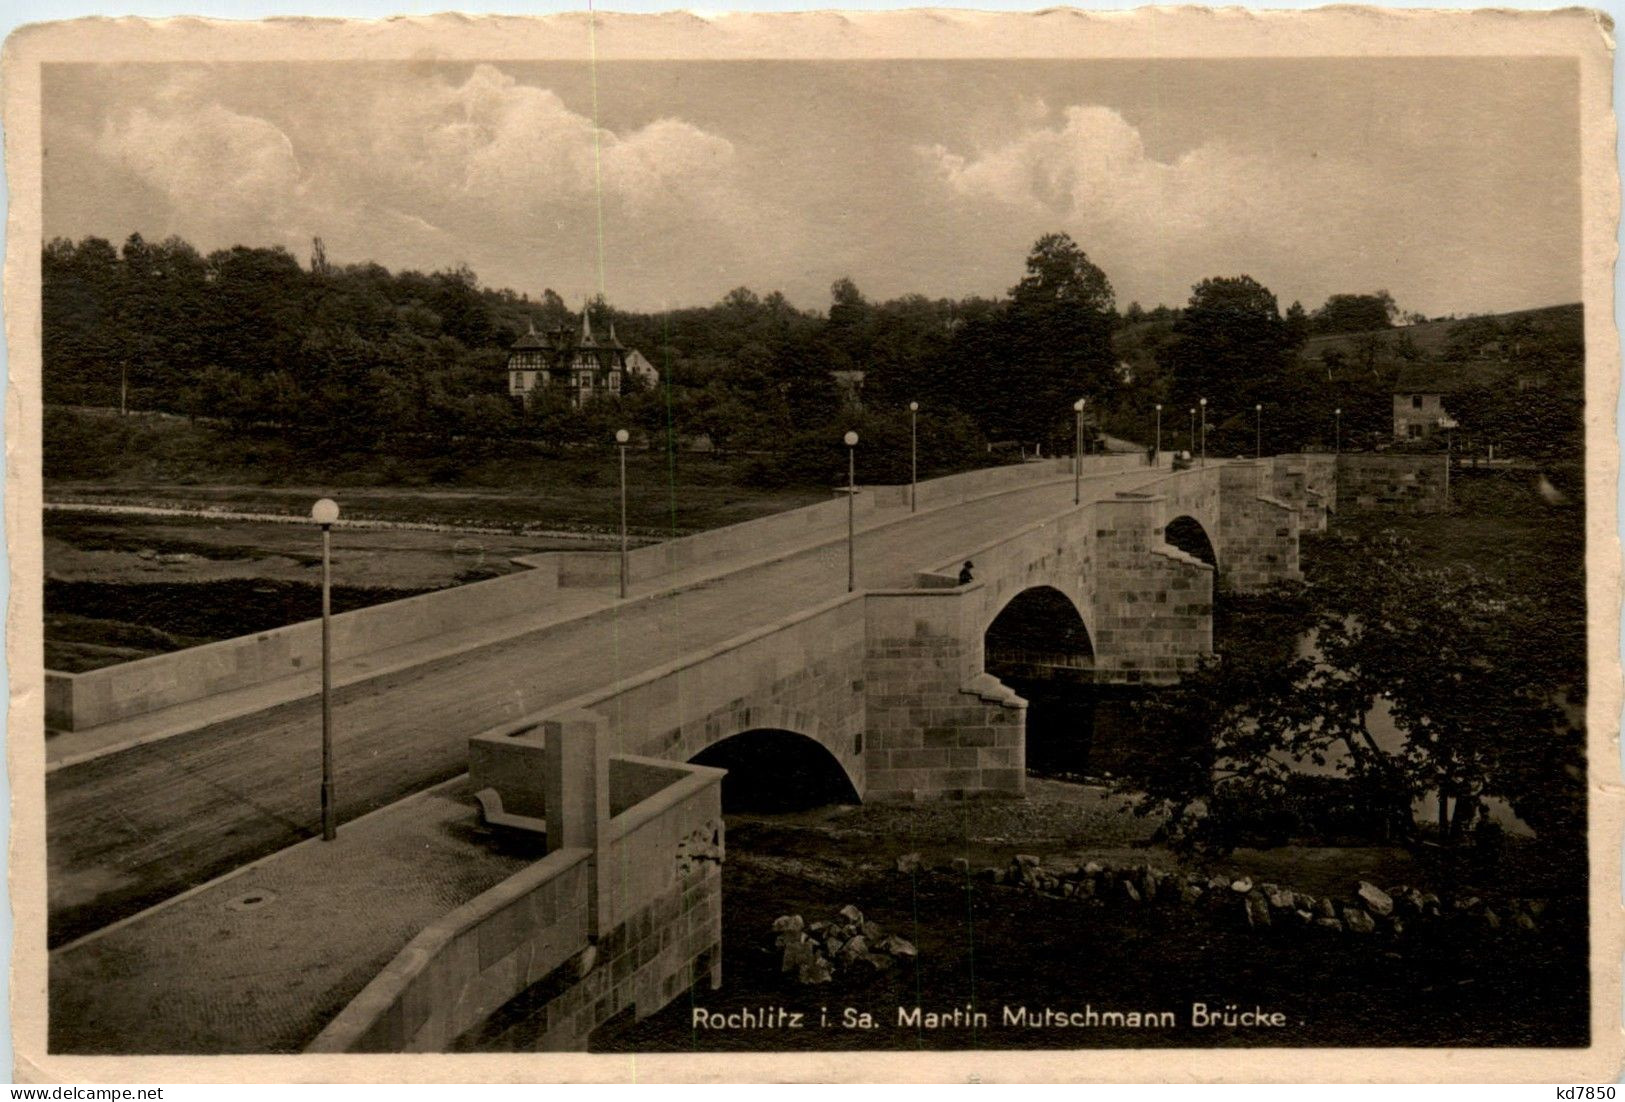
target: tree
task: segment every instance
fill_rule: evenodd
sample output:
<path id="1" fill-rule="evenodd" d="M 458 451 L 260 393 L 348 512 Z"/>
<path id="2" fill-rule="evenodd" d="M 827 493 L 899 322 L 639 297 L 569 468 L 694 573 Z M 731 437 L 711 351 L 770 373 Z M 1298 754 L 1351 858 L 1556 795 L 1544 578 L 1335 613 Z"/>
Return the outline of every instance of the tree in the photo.
<path id="1" fill-rule="evenodd" d="M 1532 660 L 1525 642 L 1543 620 L 1543 609 L 1498 578 L 1469 567 L 1422 569 L 1407 543 L 1389 536 L 1360 544 L 1334 575 L 1309 588 L 1308 617 L 1275 635 L 1313 639 L 1313 651 L 1301 657 L 1273 655 L 1259 645 L 1236 646 L 1145 706 L 1152 743 L 1175 738 L 1174 751 L 1132 765 L 1123 787 L 1142 792 L 1142 810 L 1164 814 L 1175 841 L 1225 850 L 1242 842 L 1252 807 L 1282 802 L 1303 785 L 1305 763 L 1344 779 L 1342 793 L 1369 823 L 1388 824 L 1404 841 L 1453 845 L 1463 840 L 1489 798 L 1504 798 L 1546 841 L 1572 846 L 1584 823 L 1583 735 L 1570 728 L 1554 700 L 1558 666 Z M 1435 823 L 1425 828 L 1414 821 L 1412 807 L 1425 797 L 1436 803 Z"/>
<path id="2" fill-rule="evenodd" d="M 1277 403 L 1291 356 L 1290 338 L 1270 289 L 1248 276 L 1208 278 L 1195 286 L 1186 309 L 1173 326 L 1171 339 L 1156 350 L 1158 362 L 1171 378 L 1171 399 L 1178 408 L 1189 408 L 1206 396 L 1213 415 L 1251 409 L 1258 402 L 1268 409 Z"/>
<path id="3" fill-rule="evenodd" d="M 1047 234 L 1036 242 L 1026 261 L 1026 273 L 999 308 L 970 316 L 956 330 L 946 359 L 953 373 L 954 403 L 977 419 L 988 438 L 1043 442 L 1050 450 L 1070 450 L 1073 434 L 1071 404 L 1081 396 L 1101 405 L 1114 395 L 1119 384 L 1110 340 L 1117 321 L 1112 287 L 1104 272 L 1065 234 Z"/>
<path id="4" fill-rule="evenodd" d="M 1335 294 L 1330 296 L 1322 307 L 1316 311 L 1311 319 L 1311 327 L 1315 333 L 1348 333 L 1391 328 L 1400 311 L 1391 294 L 1386 289 L 1367 294 Z"/>

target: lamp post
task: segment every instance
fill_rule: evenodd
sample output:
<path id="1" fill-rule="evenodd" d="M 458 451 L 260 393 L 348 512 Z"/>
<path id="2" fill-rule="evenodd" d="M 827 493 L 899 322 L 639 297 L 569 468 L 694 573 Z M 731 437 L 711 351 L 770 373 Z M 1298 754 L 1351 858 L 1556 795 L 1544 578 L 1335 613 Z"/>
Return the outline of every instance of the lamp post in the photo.
<path id="1" fill-rule="evenodd" d="M 854 431 L 847 431 L 843 437 L 849 453 L 848 516 L 848 592 L 854 591 L 855 587 L 855 448 L 859 441 L 859 435 Z"/>
<path id="2" fill-rule="evenodd" d="M 311 519 L 320 526 L 322 534 L 322 567 L 321 690 L 322 774 L 320 797 L 323 839 L 331 842 L 336 836 L 336 807 L 334 795 L 331 694 L 331 636 L 330 529 L 341 513 L 338 506 L 332 499 L 322 498 L 314 504 L 311 511 Z"/>
<path id="3" fill-rule="evenodd" d="M 1196 448 L 1196 424 L 1195 420 L 1196 410 L 1194 406 L 1189 410 L 1190 416 L 1190 427 L 1188 437 L 1188 451 L 1190 455 L 1194 455 Z"/>
<path id="4" fill-rule="evenodd" d="M 1261 414 L 1262 408 L 1261 404 L 1255 404 L 1255 459 L 1261 458 Z"/>
<path id="5" fill-rule="evenodd" d="M 619 597 L 625 600 L 628 590 L 627 501 L 626 455 L 629 439 L 629 432 L 623 428 L 616 432 L 615 437 L 619 451 L 620 483 L 620 568 Z"/>
<path id="6" fill-rule="evenodd" d="M 1199 399 L 1199 405 L 1201 410 L 1200 465 L 1205 467 L 1205 440 L 1207 420 L 1206 419 L 1206 413 L 1207 399 L 1204 397 Z"/>
<path id="7" fill-rule="evenodd" d="M 1335 420 L 1335 433 L 1334 456 L 1340 455 L 1341 427 L 1341 409 L 1339 407 L 1334 410 Z"/>
<path id="8" fill-rule="evenodd" d="M 1081 469 L 1083 426 L 1083 412 L 1086 406 L 1086 399 L 1080 398 L 1074 403 L 1075 419 L 1075 444 L 1074 467 L 1075 478 L 1074 501 L 1075 506 L 1081 504 Z"/>
<path id="9" fill-rule="evenodd" d="M 1156 403 L 1155 407 L 1156 413 L 1156 429 L 1155 446 L 1153 454 L 1153 465 L 1160 467 L 1160 447 L 1161 435 L 1162 403 Z"/>
<path id="10" fill-rule="evenodd" d="M 917 511 L 917 414 L 920 404 L 916 401 L 911 401 L 909 405 L 911 432 L 911 478 L 910 509 L 912 514 Z"/>

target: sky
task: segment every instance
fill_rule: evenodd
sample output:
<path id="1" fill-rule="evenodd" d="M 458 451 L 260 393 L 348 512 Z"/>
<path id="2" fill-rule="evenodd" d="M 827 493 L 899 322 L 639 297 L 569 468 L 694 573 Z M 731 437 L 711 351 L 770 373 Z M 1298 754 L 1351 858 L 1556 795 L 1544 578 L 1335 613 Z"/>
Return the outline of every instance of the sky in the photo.
<path id="1" fill-rule="evenodd" d="M 1119 304 L 1182 304 L 1201 278 L 1245 273 L 1312 309 L 1333 293 L 1390 290 L 1402 309 L 1432 316 L 1498 311 L 1580 300 L 1579 73 L 1562 58 L 1076 61 L 304 63 L 47 66 L 43 97 L 45 236 L 181 236 L 205 251 L 236 244 L 285 245 L 303 260 L 319 235 L 330 260 L 432 271 L 467 263 L 485 284 L 536 294 L 551 287 L 573 303 L 600 291 L 619 307 L 646 310 L 712 303 L 740 284 L 822 310 L 834 280 L 850 276 L 868 297 L 998 295 L 1017 282 L 1029 247 L 1044 232 L 1068 232 L 1113 281 Z"/>

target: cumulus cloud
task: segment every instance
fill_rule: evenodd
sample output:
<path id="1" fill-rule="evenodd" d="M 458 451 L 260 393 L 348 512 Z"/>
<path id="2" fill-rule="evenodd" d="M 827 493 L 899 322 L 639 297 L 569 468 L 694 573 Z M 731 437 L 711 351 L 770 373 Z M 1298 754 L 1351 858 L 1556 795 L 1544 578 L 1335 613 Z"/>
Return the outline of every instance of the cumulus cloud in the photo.
<path id="1" fill-rule="evenodd" d="M 262 118 L 239 114 L 216 103 L 171 110 L 135 109 L 105 125 L 99 140 L 100 151 L 135 177 L 166 195 L 176 208 L 216 222 L 231 222 L 246 215 L 275 216 L 300 194 L 302 185 L 300 164 L 288 137 L 280 128 Z"/>
<path id="2" fill-rule="evenodd" d="M 523 264 L 538 279 L 556 279 L 565 262 L 577 271 L 596 248 L 599 211 L 622 241 L 631 238 L 652 254 L 704 235 L 718 259 L 747 252 L 760 210 L 742 186 L 736 148 L 726 139 L 679 118 L 664 117 L 615 133 L 570 107 L 551 89 L 523 83 L 493 65 L 481 64 L 461 80 L 435 75 L 375 84 L 359 97 L 317 88 L 295 126 L 224 105 L 208 80 L 194 72 L 180 72 L 148 101 L 110 116 L 99 138 L 99 152 L 168 199 L 170 229 L 208 244 L 269 240 L 296 246 L 313 235 L 387 263 L 421 266 L 468 260 L 499 280 Z"/>
<path id="3" fill-rule="evenodd" d="M 1322 270 L 1341 265 L 1356 233 L 1366 246 L 1382 243 L 1384 226 L 1394 222 L 1381 208 L 1404 204 L 1403 185 L 1379 180 L 1362 164 L 1301 153 L 1281 157 L 1210 142 L 1161 160 L 1148 152 L 1141 133 L 1118 112 L 1100 105 L 1068 106 L 1057 122 L 1035 125 L 975 153 L 957 153 L 940 144 L 916 151 L 953 202 L 999 210 L 1025 224 L 1060 223 L 1121 270 L 1176 271 L 1195 279 L 1249 267 L 1259 274 L 1295 279 L 1306 272 L 1309 259 Z"/>

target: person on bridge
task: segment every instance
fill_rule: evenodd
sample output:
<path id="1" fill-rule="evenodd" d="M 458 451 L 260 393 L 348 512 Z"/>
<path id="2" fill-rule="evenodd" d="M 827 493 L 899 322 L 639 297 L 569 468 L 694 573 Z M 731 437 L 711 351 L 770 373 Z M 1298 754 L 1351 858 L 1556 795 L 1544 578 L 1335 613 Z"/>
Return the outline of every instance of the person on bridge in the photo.
<path id="1" fill-rule="evenodd" d="M 959 574 L 958 581 L 959 585 L 965 585 L 970 583 L 973 579 L 973 563 L 967 560 L 964 564 Z"/>

